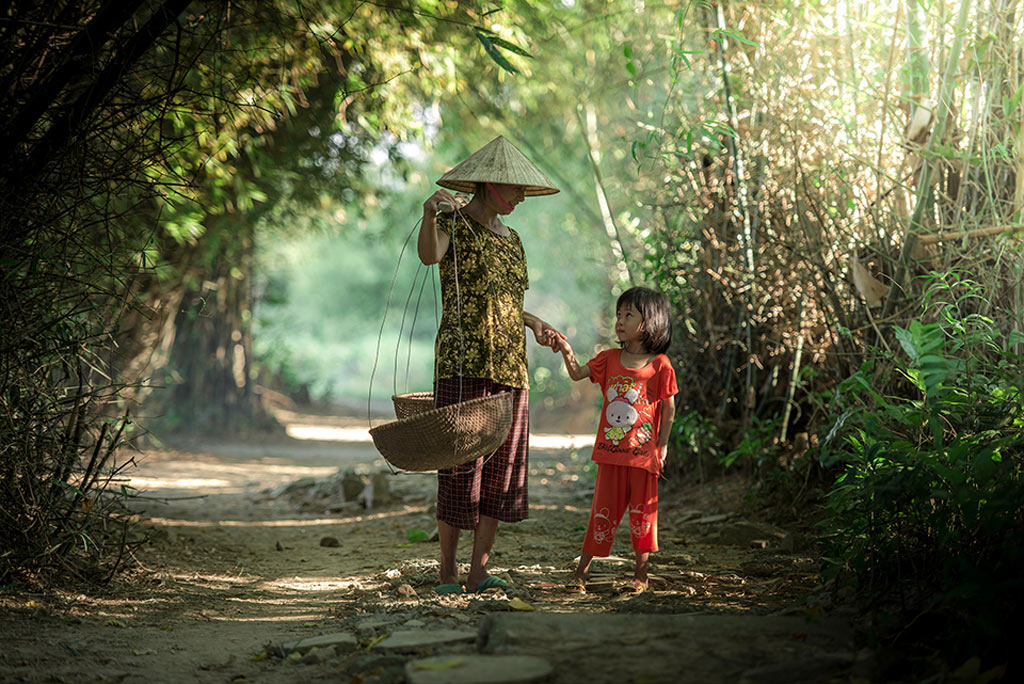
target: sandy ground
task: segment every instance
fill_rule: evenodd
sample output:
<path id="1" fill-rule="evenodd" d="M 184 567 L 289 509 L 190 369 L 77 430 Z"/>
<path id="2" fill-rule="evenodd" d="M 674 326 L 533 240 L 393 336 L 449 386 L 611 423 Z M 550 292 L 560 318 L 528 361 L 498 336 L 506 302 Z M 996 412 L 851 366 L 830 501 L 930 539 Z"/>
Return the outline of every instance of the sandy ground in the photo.
<path id="1" fill-rule="evenodd" d="M 800 531 L 771 528 L 743 509 L 743 483 L 728 481 L 696 487 L 668 483 L 662 488 L 661 551 L 653 557 L 652 591 L 635 597 L 616 593 L 617 583 L 630 577 L 632 565 L 627 531 L 620 526 L 612 558 L 595 561 L 591 591 L 580 597 L 561 588 L 581 545 L 592 482 L 582 467 L 589 456 L 588 439 L 536 435 L 531 450 L 531 519 L 500 528 L 490 569 L 516 585 L 507 593 L 436 597 L 437 548 L 434 542 L 409 540 L 433 530 L 434 476 L 422 474 L 390 474 L 368 440 L 364 420 L 288 414 L 288 437 L 228 442 L 207 441 L 142 454 L 130 479 L 144 496 L 133 503 L 149 540 L 136 551 L 136 566 L 104 588 L 0 594 L 0 682 L 402 682 L 396 657 L 378 655 L 373 645 L 393 629 L 475 629 L 490 613 L 509 610 L 512 597 L 539 611 L 582 614 L 647 613 L 738 615 L 812 615 L 822 609 L 815 562 Z M 327 652 L 290 655 L 284 646 L 301 638 L 334 633 L 352 633 L 357 644 Z M 366 482 L 376 481 L 372 507 L 366 508 Z M 468 538 L 460 550 L 460 561 L 468 561 Z"/>

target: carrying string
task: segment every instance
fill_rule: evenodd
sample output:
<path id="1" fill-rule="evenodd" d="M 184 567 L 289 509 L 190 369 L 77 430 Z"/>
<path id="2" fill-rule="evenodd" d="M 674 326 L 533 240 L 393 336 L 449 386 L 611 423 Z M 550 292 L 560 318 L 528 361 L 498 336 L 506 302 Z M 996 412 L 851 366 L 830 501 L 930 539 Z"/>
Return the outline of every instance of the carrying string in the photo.
<path id="1" fill-rule="evenodd" d="M 393 368 L 393 394 L 397 394 L 398 363 L 401 341 L 409 308 L 420 272 L 424 273 L 409 330 L 405 383 L 407 391 L 414 328 L 426 280 L 431 279 L 435 317 L 435 329 L 439 330 L 436 284 L 430 276 L 430 267 L 419 264 L 402 315 Z M 462 305 L 458 258 L 458 241 L 453 231 L 451 238 L 456 302 L 457 326 L 459 342 L 459 387 L 456 405 L 456 424 L 459 424 L 462 409 L 464 384 L 463 363 L 465 356 L 465 344 L 462 322 Z M 409 233 L 402 246 L 389 290 L 375 348 L 375 356 L 369 383 L 367 403 L 367 419 L 369 427 L 373 429 L 371 408 L 373 383 L 379 361 L 379 354 L 388 313 L 400 270 L 402 259 L 412 237 L 420 227 L 422 221 L 421 217 Z M 480 234 L 462 212 L 460 207 L 456 207 L 454 213 L 464 224 L 475 240 L 480 252 L 483 257 L 485 250 Z M 479 464 L 467 469 L 459 465 L 450 468 L 454 472 L 435 472 L 439 476 L 451 476 L 468 473 L 481 468 L 494 456 L 494 451 Z M 498 301 L 490 266 L 487 259 L 483 258 L 484 269 L 487 273 L 487 281 L 493 300 Z M 396 470 L 386 458 L 384 460 L 392 474 L 420 471 Z M 457 454 L 459 435 L 458 431 L 452 452 Z M 435 350 L 434 374 L 436 378 L 438 363 Z"/>

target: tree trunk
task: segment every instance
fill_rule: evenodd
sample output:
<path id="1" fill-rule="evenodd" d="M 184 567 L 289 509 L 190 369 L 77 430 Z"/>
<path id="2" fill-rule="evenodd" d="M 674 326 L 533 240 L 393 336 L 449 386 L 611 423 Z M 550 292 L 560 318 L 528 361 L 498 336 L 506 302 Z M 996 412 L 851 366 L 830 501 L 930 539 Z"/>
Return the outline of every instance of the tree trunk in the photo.
<path id="1" fill-rule="evenodd" d="M 216 222 L 196 249 L 207 251 L 198 261 L 209 265 L 208 271 L 192 281 L 196 284 L 186 292 L 182 305 L 175 314 L 174 337 L 167 366 L 170 404 L 164 408 L 174 427 L 191 431 L 235 431 L 271 426 L 274 422 L 261 408 L 250 382 L 251 342 L 250 326 L 252 306 L 249 283 L 253 258 L 253 230 L 250 215 L 232 214 Z"/>

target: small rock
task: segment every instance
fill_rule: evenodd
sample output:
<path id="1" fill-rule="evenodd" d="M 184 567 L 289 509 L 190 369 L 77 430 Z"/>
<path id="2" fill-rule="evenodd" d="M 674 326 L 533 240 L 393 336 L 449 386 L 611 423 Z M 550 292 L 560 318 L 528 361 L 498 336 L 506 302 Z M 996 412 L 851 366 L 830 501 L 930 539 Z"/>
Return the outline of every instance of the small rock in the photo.
<path id="1" fill-rule="evenodd" d="M 680 524 L 692 521 L 701 518 L 703 514 L 700 510 L 690 510 L 682 511 L 672 514 L 673 523 Z"/>
<path id="2" fill-rule="evenodd" d="M 321 547 L 326 547 L 335 548 L 340 547 L 340 542 L 337 538 L 330 536 L 325 536 L 321 538 L 319 543 Z"/>
<path id="3" fill-rule="evenodd" d="M 408 629 L 416 629 L 425 627 L 426 623 L 421 620 L 415 619 L 411 619 L 402 625 L 403 628 Z"/>
<path id="4" fill-rule="evenodd" d="M 375 670 L 382 670 L 393 667 L 398 667 L 403 666 L 406 658 L 396 655 L 369 654 L 355 659 L 347 668 L 347 672 L 353 674 L 359 674 Z"/>
<path id="5" fill-rule="evenodd" d="M 354 502 L 357 498 L 364 490 L 369 480 L 351 472 L 348 472 L 343 475 L 341 482 L 345 501 Z"/>
<path id="6" fill-rule="evenodd" d="M 270 496 L 275 498 L 284 494 L 292 494 L 300 490 L 309 489 L 316 485 L 317 480 L 312 477 L 306 477 L 280 486 L 271 492 Z"/>
<path id="7" fill-rule="evenodd" d="M 417 596 L 417 592 L 415 590 L 409 583 L 405 583 L 397 586 L 397 593 L 401 596 L 405 598 L 412 598 Z M 423 623 L 421 623 L 417 626 L 423 626 Z"/>
<path id="8" fill-rule="evenodd" d="M 378 616 L 364 619 L 360 621 L 356 624 L 356 628 L 361 636 L 373 636 L 378 628 L 385 628 L 395 624 L 396 620 L 385 616 Z"/>
<path id="9" fill-rule="evenodd" d="M 284 551 L 285 549 L 283 545 L 282 545 L 280 541 L 276 541 L 275 544 L 275 549 L 278 551 Z"/>
<path id="10" fill-rule="evenodd" d="M 719 522 L 723 522 L 729 518 L 731 514 L 712 514 L 714 515 L 705 516 L 693 522 L 699 525 L 705 525 Z"/>
<path id="11" fill-rule="evenodd" d="M 377 645 L 377 648 L 383 651 L 406 651 L 464 642 L 474 642 L 477 637 L 476 631 L 440 629 L 428 631 L 419 630 L 401 631 L 395 631 Z"/>
<path id="12" fill-rule="evenodd" d="M 300 662 L 305 665 L 315 665 L 321 663 L 323 660 L 322 653 L 319 649 L 313 648 L 303 656 Z"/>
<path id="13" fill-rule="evenodd" d="M 357 647 L 357 641 L 353 633 L 341 632 L 310 637 L 282 645 L 281 649 L 286 652 L 296 652 L 303 654 L 315 649 L 324 649 L 332 647 L 337 651 L 340 649 L 345 652 L 349 652 Z"/>
<path id="14" fill-rule="evenodd" d="M 756 540 L 751 540 L 749 546 L 754 549 L 766 549 L 768 546 L 768 541 L 763 539 L 754 539 Z"/>
<path id="15" fill-rule="evenodd" d="M 549 662 L 539 657 L 518 655 L 459 655 L 448 654 L 410 661 L 405 667 L 406 681 L 410 684 L 525 684 L 542 680 L 552 675 L 553 667 Z"/>

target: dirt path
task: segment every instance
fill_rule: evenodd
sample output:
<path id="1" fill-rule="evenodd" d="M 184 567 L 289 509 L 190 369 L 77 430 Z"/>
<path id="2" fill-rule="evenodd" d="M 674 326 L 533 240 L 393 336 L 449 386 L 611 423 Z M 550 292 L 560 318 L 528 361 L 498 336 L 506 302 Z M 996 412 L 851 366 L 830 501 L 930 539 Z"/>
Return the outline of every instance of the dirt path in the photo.
<path id="1" fill-rule="evenodd" d="M 378 639 L 394 631 L 477 630 L 488 615 L 510 613 L 516 597 L 540 614 L 715 615 L 818 615 L 816 564 L 800 534 L 741 519 L 739 482 L 685 489 L 667 487 L 661 510 L 661 552 L 654 557 L 651 593 L 634 596 L 616 594 L 615 582 L 630 575 L 628 534 L 620 527 L 611 559 L 595 561 L 592 591 L 580 597 L 560 589 L 579 550 L 589 507 L 589 481 L 582 468 L 588 448 L 537 437 L 531 450 L 531 520 L 499 529 L 491 570 L 515 583 L 513 591 L 461 596 L 435 596 L 437 544 L 409 539 L 433 531 L 433 477 L 426 475 L 387 475 L 359 421 L 292 416 L 291 438 L 233 443 L 207 443 L 179 451 L 151 451 L 143 455 L 131 482 L 148 496 L 135 504 L 151 539 L 137 552 L 138 568 L 105 589 L 84 593 L 0 594 L 0 682 L 389 682 L 402 681 L 402 666 L 417 654 L 383 650 Z M 321 634 L 351 635 L 336 647 L 289 655 L 286 644 Z M 634 681 L 608 671 L 585 681 Z M 366 482 L 375 482 L 372 508 L 365 508 Z M 472 652 L 473 643 L 454 646 L 456 652 Z M 459 560 L 468 561 L 468 543 L 463 544 Z M 796 642 L 807 637 L 799 633 L 781 637 Z"/>

